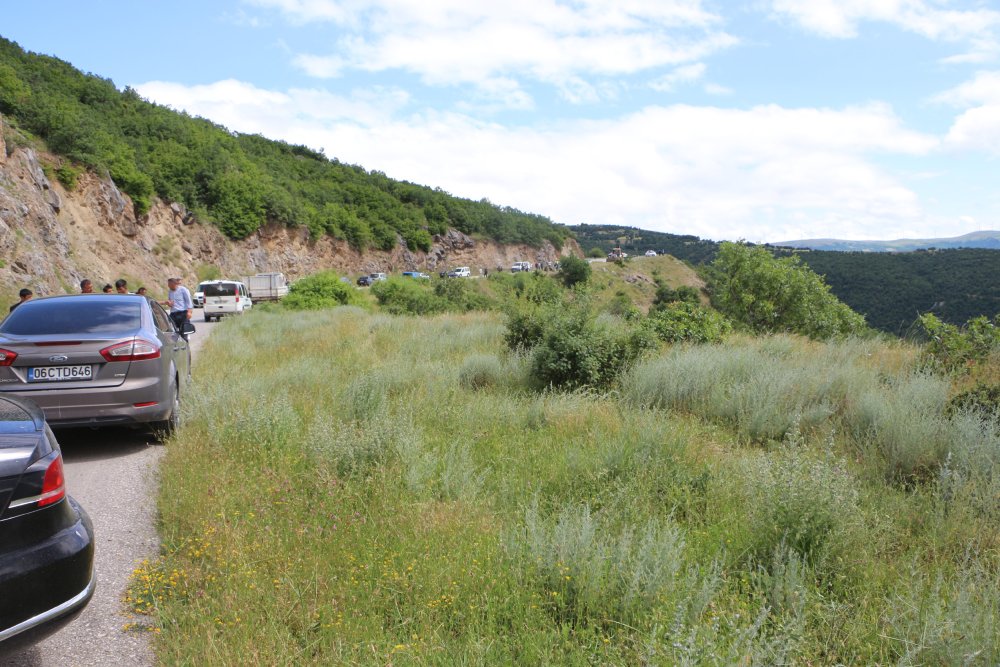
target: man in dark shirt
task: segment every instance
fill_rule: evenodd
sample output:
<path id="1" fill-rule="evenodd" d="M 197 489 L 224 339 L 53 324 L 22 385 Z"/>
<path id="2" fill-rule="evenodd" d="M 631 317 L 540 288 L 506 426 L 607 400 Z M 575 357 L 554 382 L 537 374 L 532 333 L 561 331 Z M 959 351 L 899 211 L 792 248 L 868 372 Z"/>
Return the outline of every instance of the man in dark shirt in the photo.
<path id="1" fill-rule="evenodd" d="M 26 288 L 22 288 L 19 293 L 20 301 L 10 306 L 9 312 L 13 312 L 17 307 L 26 301 L 32 299 L 33 293 L 30 289 Z"/>

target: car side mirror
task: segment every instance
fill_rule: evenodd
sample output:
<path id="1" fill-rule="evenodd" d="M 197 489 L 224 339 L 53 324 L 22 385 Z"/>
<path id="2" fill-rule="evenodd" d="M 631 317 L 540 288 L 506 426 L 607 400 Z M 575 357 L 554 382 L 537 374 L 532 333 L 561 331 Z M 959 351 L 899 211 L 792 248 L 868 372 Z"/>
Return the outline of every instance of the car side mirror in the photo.
<path id="1" fill-rule="evenodd" d="M 187 335 L 194 334 L 196 330 L 195 326 L 189 321 L 185 321 L 182 326 L 181 332 L 183 335 Z"/>

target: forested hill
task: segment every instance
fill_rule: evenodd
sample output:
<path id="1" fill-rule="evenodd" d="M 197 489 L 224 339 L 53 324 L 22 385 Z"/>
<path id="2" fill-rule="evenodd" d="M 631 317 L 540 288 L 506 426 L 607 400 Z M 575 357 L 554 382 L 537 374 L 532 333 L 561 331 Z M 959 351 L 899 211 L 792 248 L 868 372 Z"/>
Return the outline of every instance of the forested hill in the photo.
<path id="1" fill-rule="evenodd" d="M 82 168 L 109 174 L 118 186 L 132 198 L 138 215 L 146 212 L 153 196 L 183 204 L 200 218 L 215 224 L 232 239 L 244 238 L 267 222 L 308 228 L 315 237 L 325 233 L 349 241 L 356 249 L 392 249 L 401 235 L 411 250 L 429 250 L 433 235 L 443 233 L 450 227 L 505 243 L 523 243 L 537 247 L 547 240 L 559 248 L 570 232 L 545 217 L 491 204 L 454 197 L 441 190 L 389 178 L 383 173 L 345 164 L 306 147 L 230 132 L 226 128 L 143 100 L 133 89 L 118 90 L 112 81 L 81 72 L 58 58 L 26 52 L 15 43 L 0 37 L 0 113 L 9 127 L 5 132 L 8 148 L 39 142 L 64 161 L 52 166 L 56 176 L 71 189 Z"/>
<path id="2" fill-rule="evenodd" d="M 960 324 L 980 315 L 995 317 L 1000 311 L 1000 250 L 980 249 L 956 249 L 890 253 L 819 251 L 796 251 L 772 248 L 776 254 L 795 254 L 812 269 L 825 277 L 835 295 L 854 310 L 864 315 L 871 326 L 896 335 L 905 335 L 919 313 L 933 312 L 948 323 Z M 695 265 L 710 263 L 715 257 L 719 244 L 695 236 L 677 235 L 612 225 L 579 225 L 570 227 L 584 252 L 596 247 L 604 253 L 617 246 L 630 255 L 641 255 L 648 250 L 669 254 Z"/>

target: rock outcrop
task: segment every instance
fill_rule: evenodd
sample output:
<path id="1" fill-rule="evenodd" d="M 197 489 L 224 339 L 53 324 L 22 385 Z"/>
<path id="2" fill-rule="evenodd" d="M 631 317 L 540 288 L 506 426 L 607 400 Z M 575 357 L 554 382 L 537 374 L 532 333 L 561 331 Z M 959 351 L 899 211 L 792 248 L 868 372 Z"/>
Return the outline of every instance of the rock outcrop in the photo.
<path id="1" fill-rule="evenodd" d="M 81 174 L 71 192 L 46 175 L 47 165 L 57 165 L 57 159 L 26 148 L 17 148 L 8 156 L 0 142 L 0 295 L 9 298 L 25 285 L 39 295 L 74 292 L 84 276 L 99 286 L 124 276 L 132 287 L 146 285 L 155 296 L 165 293 L 165 277 L 183 275 L 194 285 L 201 270 L 214 266 L 222 276 L 234 277 L 265 271 L 282 271 L 292 279 L 329 268 L 346 274 L 416 270 L 434 272 L 455 266 L 471 266 L 473 270 L 507 268 L 515 261 L 555 262 L 561 254 L 549 243 L 538 249 L 521 245 L 506 245 L 475 239 L 454 229 L 435 237 L 430 252 L 411 252 L 402 242 L 390 251 L 357 251 L 344 242 L 328 237 L 312 239 L 306 229 L 267 225 L 240 242 L 229 241 L 215 226 L 199 222 L 183 205 L 155 200 L 147 214 L 137 217 L 130 199 L 109 179 L 90 173 Z M 581 253 L 572 240 L 562 251 Z"/>

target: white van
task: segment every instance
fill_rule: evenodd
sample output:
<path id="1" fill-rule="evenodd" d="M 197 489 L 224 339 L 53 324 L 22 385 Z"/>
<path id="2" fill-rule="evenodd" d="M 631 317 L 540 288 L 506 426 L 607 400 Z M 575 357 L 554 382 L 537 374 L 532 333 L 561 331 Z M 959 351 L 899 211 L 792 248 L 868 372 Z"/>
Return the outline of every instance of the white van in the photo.
<path id="1" fill-rule="evenodd" d="M 204 294 L 204 317 L 206 322 L 210 322 L 214 318 L 218 319 L 224 315 L 234 314 L 241 315 L 252 308 L 252 303 L 247 286 L 243 282 L 228 280 L 203 281 L 199 286 L 199 290 Z"/>

